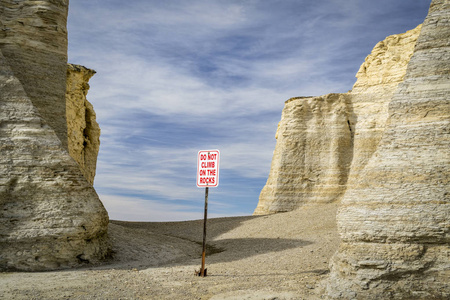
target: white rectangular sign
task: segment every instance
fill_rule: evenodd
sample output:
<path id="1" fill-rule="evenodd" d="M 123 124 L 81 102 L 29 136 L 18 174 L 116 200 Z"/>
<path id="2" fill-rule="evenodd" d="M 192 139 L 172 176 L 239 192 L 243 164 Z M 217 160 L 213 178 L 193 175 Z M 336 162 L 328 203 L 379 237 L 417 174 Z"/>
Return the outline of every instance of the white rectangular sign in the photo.
<path id="1" fill-rule="evenodd" d="M 200 150 L 198 153 L 198 159 L 197 166 L 198 164 L 197 173 L 197 187 L 217 187 L 219 183 L 219 158 L 220 154 L 219 150 Z"/>

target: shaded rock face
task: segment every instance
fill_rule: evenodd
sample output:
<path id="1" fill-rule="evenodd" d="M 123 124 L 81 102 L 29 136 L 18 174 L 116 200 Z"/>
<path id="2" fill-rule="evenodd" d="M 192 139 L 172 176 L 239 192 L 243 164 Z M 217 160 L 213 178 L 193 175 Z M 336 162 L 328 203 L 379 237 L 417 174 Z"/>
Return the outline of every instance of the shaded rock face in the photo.
<path id="1" fill-rule="evenodd" d="M 348 94 L 330 94 L 319 97 L 294 98 L 287 101 L 285 105 L 276 135 L 277 141 L 268 180 L 260 195 L 260 200 L 254 213 L 255 215 L 279 212 L 290 211 L 304 204 L 311 202 L 329 203 L 333 201 L 345 191 L 348 171 L 352 157 L 352 136 L 350 127 L 351 109 Z"/>
<path id="2" fill-rule="evenodd" d="M 369 159 L 375 151 L 383 133 L 388 115 L 388 106 L 398 86 L 406 74 L 406 68 L 420 32 L 421 24 L 416 29 L 400 34 L 393 35 L 378 43 L 362 65 L 356 75 L 358 79 L 351 92 L 344 94 L 331 94 L 319 97 L 294 98 L 286 102 L 277 131 L 277 142 L 267 183 L 261 192 L 258 205 L 253 214 L 257 215 L 288 211 L 298 208 L 307 203 L 325 203 L 339 200 L 353 180 L 357 178 Z"/>
<path id="3" fill-rule="evenodd" d="M 66 101 L 66 109 L 68 140 L 68 147 L 69 153 L 79 165 L 83 174 L 90 184 L 93 185 L 96 169 L 97 158 L 100 144 L 100 128 L 96 120 L 96 115 L 92 105 L 86 98 L 89 87 L 88 81 L 95 73 L 95 71 L 78 65 L 68 64 L 67 72 Z"/>
<path id="4" fill-rule="evenodd" d="M 429 13 L 424 23 L 413 54 L 409 63 L 404 81 L 398 87 L 388 108 L 388 118 L 383 135 L 375 152 L 357 178 L 353 179 L 344 197 L 337 217 L 342 243 L 332 262 L 327 291 L 332 298 L 366 298 L 437 299 L 450 299 L 450 183 L 450 133 L 450 1 L 434 0 L 431 4 Z"/>
<path id="5" fill-rule="evenodd" d="M 66 27 L 67 17 L 68 1 L 63 0 L 57 1 L 39 1 L 25 0 L 21 1 L 5 0 L 0 0 L 0 46 L 7 63 L 13 71 L 15 76 L 21 83 L 28 97 L 41 115 L 54 130 L 64 147 L 67 147 L 67 128 L 65 116 L 65 103 L 61 101 L 65 96 L 65 92 L 67 61 L 67 31 Z"/>
<path id="6" fill-rule="evenodd" d="M 67 65 L 66 56 L 67 47 L 66 20 L 68 3 L 64 1 L 24 1 L 0 0 L 1 29 L 0 50 L 0 233 L 0 270 L 48 270 L 73 266 L 102 259 L 108 253 L 107 234 L 108 215 L 91 184 L 85 179 L 78 165 L 68 153 L 67 144 L 66 102 L 65 98 Z"/>

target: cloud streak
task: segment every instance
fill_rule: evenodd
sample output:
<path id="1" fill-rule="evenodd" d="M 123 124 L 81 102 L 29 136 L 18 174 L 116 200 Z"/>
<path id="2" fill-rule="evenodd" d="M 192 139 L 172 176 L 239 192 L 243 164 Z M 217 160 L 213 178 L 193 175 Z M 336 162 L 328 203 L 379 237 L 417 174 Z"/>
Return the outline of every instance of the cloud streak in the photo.
<path id="1" fill-rule="evenodd" d="M 209 0 L 173 1 L 136 0 L 127 2 L 115 0 L 80 0 L 69 2 L 69 61 L 96 69 L 97 73 L 91 80 L 88 98 L 93 104 L 102 130 L 101 143 L 95 186 L 113 219 L 170 220 L 191 218 L 194 210 L 202 211 L 203 199 L 202 190 L 195 187 L 197 150 L 221 149 L 220 186 L 211 192 L 211 212 L 216 215 L 250 214 L 257 204 L 259 193 L 266 181 L 275 144 L 274 136 L 285 100 L 297 96 L 319 95 L 332 92 L 345 92 L 353 86 L 355 73 L 374 45 L 385 36 L 406 31 L 423 22 L 430 1 L 363 1 L 359 0 L 277 1 L 268 0 L 228 1 Z"/>

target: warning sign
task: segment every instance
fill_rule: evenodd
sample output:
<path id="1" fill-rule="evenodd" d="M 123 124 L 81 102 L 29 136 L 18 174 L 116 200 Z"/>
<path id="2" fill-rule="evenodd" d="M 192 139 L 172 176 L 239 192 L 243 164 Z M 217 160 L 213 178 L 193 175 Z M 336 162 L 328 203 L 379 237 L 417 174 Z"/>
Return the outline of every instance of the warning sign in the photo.
<path id="1" fill-rule="evenodd" d="M 198 152 L 197 184 L 198 187 L 217 187 L 219 182 L 219 158 L 220 154 L 219 150 L 202 150 Z"/>

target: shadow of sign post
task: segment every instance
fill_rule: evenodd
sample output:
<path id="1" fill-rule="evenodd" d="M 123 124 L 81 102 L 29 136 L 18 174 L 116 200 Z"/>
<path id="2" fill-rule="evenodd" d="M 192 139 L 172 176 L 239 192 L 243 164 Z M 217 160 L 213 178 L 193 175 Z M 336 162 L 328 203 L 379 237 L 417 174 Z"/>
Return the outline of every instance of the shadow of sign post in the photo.
<path id="1" fill-rule="evenodd" d="M 219 150 L 201 150 L 198 152 L 197 169 L 197 187 L 201 188 L 205 187 L 205 196 L 204 217 L 203 232 L 202 255 L 202 259 L 200 271 L 196 271 L 195 275 L 203 277 L 207 276 L 207 269 L 205 268 L 206 246 L 207 215 L 209 187 L 217 187 L 219 182 L 219 162 L 220 154 Z"/>

